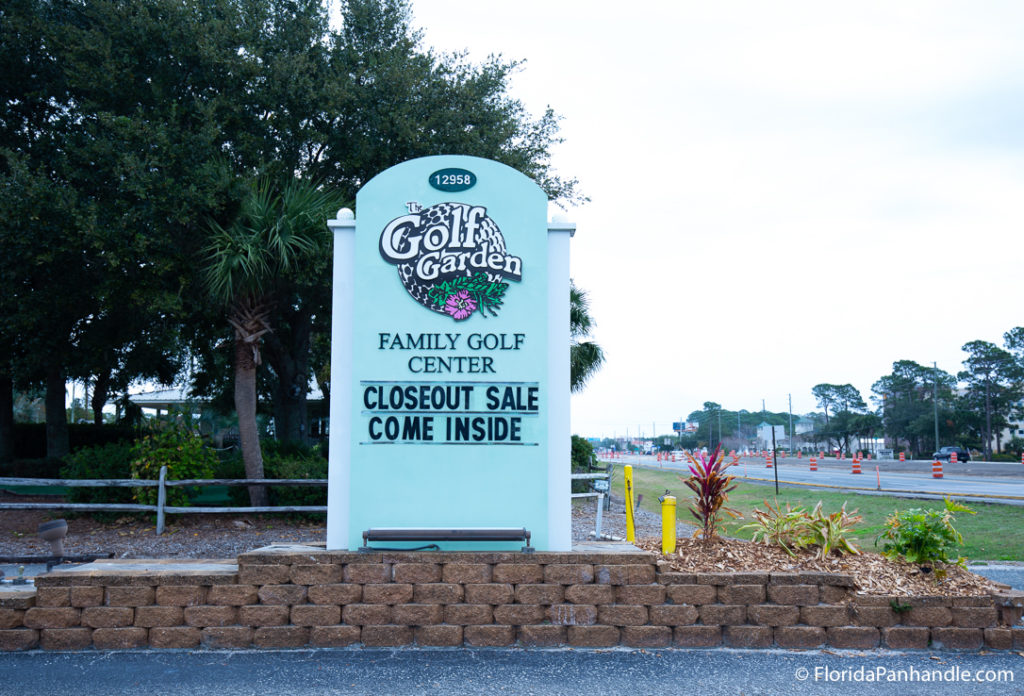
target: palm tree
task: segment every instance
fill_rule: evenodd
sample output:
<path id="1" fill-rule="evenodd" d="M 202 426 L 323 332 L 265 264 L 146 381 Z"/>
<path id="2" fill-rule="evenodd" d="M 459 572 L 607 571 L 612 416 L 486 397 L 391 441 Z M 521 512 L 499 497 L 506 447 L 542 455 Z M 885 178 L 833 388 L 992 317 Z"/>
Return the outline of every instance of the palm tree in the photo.
<path id="1" fill-rule="evenodd" d="M 575 393 L 581 391 L 587 382 L 603 364 L 605 359 L 602 349 L 597 343 L 587 340 L 591 329 L 595 323 L 589 315 L 588 299 L 585 291 L 579 289 L 571 279 L 570 286 L 570 373 L 571 392 Z"/>
<path id="2" fill-rule="evenodd" d="M 240 211 L 234 222 L 226 228 L 213 221 L 211 239 L 204 251 L 206 284 L 211 296 L 226 307 L 227 319 L 234 331 L 235 405 L 239 423 L 239 437 L 247 478 L 264 478 L 263 462 L 256 422 L 256 369 L 262 363 L 260 347 L 262 337 L 272 331 L 271 314 L 290 278 L 302 273 L 304 267 L 320 256 L 329 254 L 331 239 L 325 221 L 343 205 L 341 197 L 308 180 L 292 179 L 281 190 L 264 177 L 254 181 L 242 201 Z M 266 488 L 253 486 L 249 490 L 252 506 L 267 505 Z"/>

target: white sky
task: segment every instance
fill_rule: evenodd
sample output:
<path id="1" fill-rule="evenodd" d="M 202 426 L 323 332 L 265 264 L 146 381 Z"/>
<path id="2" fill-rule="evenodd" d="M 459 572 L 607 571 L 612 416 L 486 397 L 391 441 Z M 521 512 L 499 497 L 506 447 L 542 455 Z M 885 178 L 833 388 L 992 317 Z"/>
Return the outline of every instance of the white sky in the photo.
<path id="1" fill-rule="evenodd" d="M 1003 332 L 1024 322 L 1020 307 L 1024 163 L 1024 2 L 825 2 L 668 2 L 413 0 L 414 23 L 425 31 L 425 44 L 445 53 L 465 49 L 475 63 L 494 53 L 527 61 L 511 91 L 538 115 L 548 103 L 565 118 L 553 162 L 561 174 L 577 177 L 590 202 L 567 213 L 579 226 L 573 242 L 572 274 L 588 293 L 607 364 L 582 394 L 573 398 L 573 432 L 591 436 L 670 430 L 670 423 L 712 399 L 729 408 L 785 410 L 791 392 L 794 414 L 816 409 L 810 388 L 819 382 L 853 383 L 868 400 L 871 384 L 903 358 L 955 372 L 962 368 L 962 344 L 977 338 L 1001 343 Z"/>

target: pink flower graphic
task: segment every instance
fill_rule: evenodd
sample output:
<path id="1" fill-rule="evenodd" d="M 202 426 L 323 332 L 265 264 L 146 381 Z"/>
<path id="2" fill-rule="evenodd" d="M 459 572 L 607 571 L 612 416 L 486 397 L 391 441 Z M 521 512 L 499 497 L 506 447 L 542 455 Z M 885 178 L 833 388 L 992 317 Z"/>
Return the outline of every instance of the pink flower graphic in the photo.
<path id="1" fill-rule="evenodd" d="M 477 309 L 477 302 L 471 298 L 468 292 L 463 289 L 447 297 L 443 310 L 456 320 L 463 320 L 467 318 Z"/>

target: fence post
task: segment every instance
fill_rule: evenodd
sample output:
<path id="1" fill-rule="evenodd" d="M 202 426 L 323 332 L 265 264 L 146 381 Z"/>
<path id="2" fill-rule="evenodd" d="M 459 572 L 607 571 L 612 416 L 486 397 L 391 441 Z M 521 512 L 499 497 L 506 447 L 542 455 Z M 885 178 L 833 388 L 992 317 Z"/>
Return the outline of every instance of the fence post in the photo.
<path id="1" fill-rule="evenodd" d="M 157 513 L 156 534 L 161 536 L 164 530 L 165 520 L 164 508 L 166 503 L 166 493 L 165 482 L 167 469 L 166 465 L 160 467 L 159 478 L 157 508 Z"/>

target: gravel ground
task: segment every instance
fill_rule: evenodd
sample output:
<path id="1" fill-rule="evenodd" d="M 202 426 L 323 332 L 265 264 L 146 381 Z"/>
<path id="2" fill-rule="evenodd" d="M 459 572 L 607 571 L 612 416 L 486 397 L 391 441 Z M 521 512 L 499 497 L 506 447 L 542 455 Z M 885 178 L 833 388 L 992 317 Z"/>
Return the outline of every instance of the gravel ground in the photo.
<path id="1" fill-rule="evenodd" d="M 49 545 L 35 535 L 40 522 L 62 517 L 68 520 L 69 532 L 65 545 L 65 555 L 112 554 L 114 558 L 233 558 L 241 553 L 278 542 L 303 543 L 325 541 L 324 520 L 311 520 L 298 517 L 247 515 L 191 515 L 169 516 L 167 530 L 158 537 L 151 517 L 128 515 L 117 517 L 109 515 L 101 521 L 85 515 L 76 516 L 55 511 L 0 510 L 0 557 L 49 555 Z M 572 531 L 574 541 L 585 541 L 594 538 L 596 504 L 592 499 L 576 501 L 573 510 Z M 602 534 L 624 539 L 626 531 L 624 502 L 619 497 L 602 516 Z M 660 513 L 639 509 L 636 518 L 636 537 L 661 537 Z M 681 537 L 689 537 L 695 528 L 679 523 L 677 534 Z M 54 500 L 0 496 L 1 501 Z"/>

